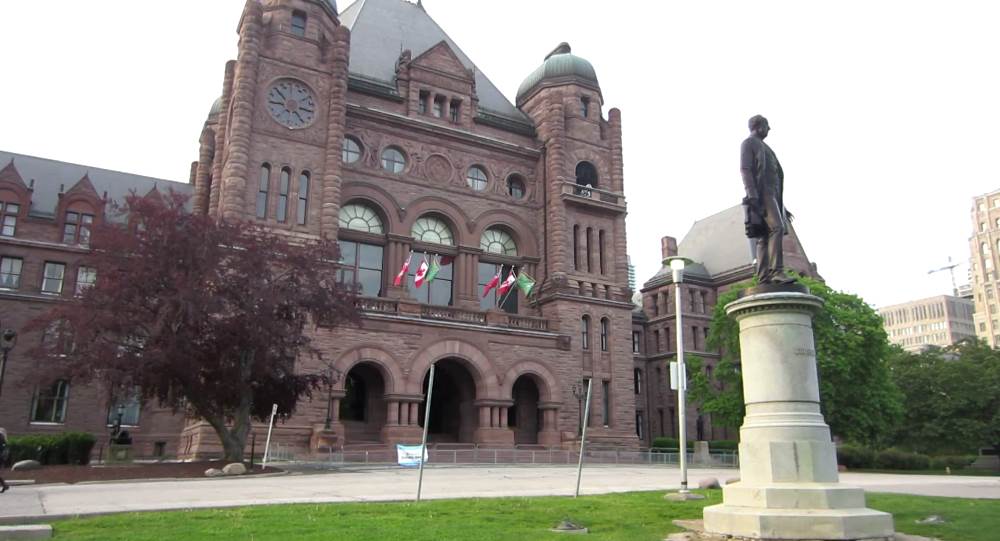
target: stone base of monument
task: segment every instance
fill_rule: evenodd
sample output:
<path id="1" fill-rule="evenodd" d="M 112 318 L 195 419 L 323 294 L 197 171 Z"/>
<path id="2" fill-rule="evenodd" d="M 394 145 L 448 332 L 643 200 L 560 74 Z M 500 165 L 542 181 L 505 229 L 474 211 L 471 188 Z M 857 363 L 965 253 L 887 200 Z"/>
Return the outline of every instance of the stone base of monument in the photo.
<path id="1" fill-rule="evenodd" d="M 746 410 L 739 449 L 741 481 L 723 487 L 723 504 L 704 508 L 704 528 L 707 533 L 754 540 L 869 540 L 894 538 L 892 515 L 866 508 L 864 490 L 839 484 L 835 446 L 821 412 L 811 315 L 823 305 L 821 299 L 792 288 L 787 291 L 773 290 L 746 296 L 726 306 L 727 313 L 736 318 L 740 326 L 741 364 Z"/>

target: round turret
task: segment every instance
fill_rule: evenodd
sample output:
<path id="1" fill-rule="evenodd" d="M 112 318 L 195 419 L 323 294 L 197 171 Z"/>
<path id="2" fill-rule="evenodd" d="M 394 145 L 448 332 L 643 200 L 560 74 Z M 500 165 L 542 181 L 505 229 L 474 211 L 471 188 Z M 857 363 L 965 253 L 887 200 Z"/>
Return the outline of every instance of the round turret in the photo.
<path id="1" fill-rule="evenodd" d="M 215 100 L 212 105 L 209 112 L 209 117 L 217 115 L 221 111 L 222 105 L 222 98 L 221 96 Z"/>
<path id="2" fill-rule="evenodd" d="M 595 70 L 589 61 L 571 53 L 571 48 L 568 43 L 563 42 L 545 57 L 543 64 L 536 69 L 523 81 L 518 90 L 516 100 L 519 105 L 538 87 L 546 83 L 562 84 L 567 83 L 576 83 L 595 88 L 599 91 L 599 86 Z"/>

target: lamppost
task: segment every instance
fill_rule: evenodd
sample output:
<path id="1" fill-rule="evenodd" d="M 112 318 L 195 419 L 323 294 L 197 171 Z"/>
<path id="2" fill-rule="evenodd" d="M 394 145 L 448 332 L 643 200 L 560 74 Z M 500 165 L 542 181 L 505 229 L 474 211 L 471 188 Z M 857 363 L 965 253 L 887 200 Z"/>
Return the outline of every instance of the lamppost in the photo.
<path id="1" fill-rule="evenodd" d="M 10 328 L 0 330 L 0 351 L 2 351 L 2 364 L 0 364 L 0 394 L 2 391 L 4 377 L 8 361 L 9 353 L 16 344 L 17 338 L 17 332 Z"/>
<path id="2" fill-rule="evenodd" d="M 328 390 L 328 401 L 324 429 L 327 430 L 331 430 L 332 418 L 333 390 L 334 385 L 338 382 L 342 374 L 340 371 L 331 365 L 329 365 Z"/>
<path id="3" fill-rule="evenodd" d="M 123 403 L 119 402 L 116 407 L 116 419 L 111 432 L 110 443 L 114 444 L 118 443 L 119 436 L 121 435 L 121 429 L 125 411 L 125 407 Z"/>
<path id="4" fill-rule="evenodd" d="M 670 265 L 675 286 L 675 303 L 677 358 L 677 383 L 678 417 L 679 463 L 681 474 L 681 488 L 678 493 L 679 499 L 687 499 L 693 496 L 688 489 L 687 464 L 686 400 L 686 393 L 687 381 L 684 354 L 682 307 L 682 290 L 683 274 L 686 264 L 692 261 L 686 258 L 676 256 L 665 259 L 664 262 Z"/>

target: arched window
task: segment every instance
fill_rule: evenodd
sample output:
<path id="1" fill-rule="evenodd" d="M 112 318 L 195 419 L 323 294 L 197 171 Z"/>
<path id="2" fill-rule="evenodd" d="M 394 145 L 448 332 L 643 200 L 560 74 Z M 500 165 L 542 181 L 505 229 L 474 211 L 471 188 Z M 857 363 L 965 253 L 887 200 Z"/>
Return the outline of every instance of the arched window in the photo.
<path id="1" fill-rule="evenodd" d="M 299 36 L 305 36 L 305 32 L 307 17 L 305 13 L 295 9 L 292 13 L 291 28 L 292 33 Z"/>
<path id="2" fill-rule="evenodd" d="M 471 166 L 467 172 L 467 183 L 469 187 L 476 191 L 482 191 L 486 189 L 487 183 L 487 176 L 485 171 L 479 166 Z"/>
<path id="3" fill-rule="evenodd" d="M 387 147 L 382 153 L 381 157 L 382 167 L 384 170 L 394 174 L 402 173 L 406 165 L 406 159 L 402 151 L 395 147 Z"/>
<path id="4" fill-rule="evenodd" d="M 608 351 L 609 341 L 609 331 L 610 323 L 609 319 L 605 317 L 601 319 L 600 324 L 600 343 L 602 351 Z"/>
<path id="5" fill-rule="evenodd" d="M 589 117 L 589 109 L 590 101 L 588 97 L 581 97 L 580 101 L 581 107 L 581 115 L 584 119 Z"/>
<path id="6" fill-rule="evenodd" d="M 281 222 L 285 222 L 287 218 L 288 202 L 288 196 L 290 185 L 290 180 L 291 170 L 287 166 L 281 169 L 279 182 L 278 205 L 277 204 L 276 217 L 277 221 Z"/>
<path id="7" fill-rule="evenodd" d="M 523 177 L 516 174 L 512 174 L 507 179 L 508 194 L 515 199 L 522 199 L 525 194 L 525 183 Z"/>
<path id="8" fill-rule="evenodd" d="M 341 207 L 339 214 L 339 224 L 341 228 L 377 234 L 384 234 L 384 227 L 381 218 L 369 206 L 353 203 Z"/>
<path id="9" fill-rule="evenodd" d="M 433 216 L 424 216 L 419 218 L 415 221 L 411 230 L 411 234 L 415 240 L 421 242 L 445 245 L 451 246 L 454 245 L 454 238 L 451 230 L 447 224 L 442 220 Z"/>
<path id="10" fill-rule="evenodd" d="M 307 221 L 308 208 L 309 204 L 310 174 L 308 171 L 304 171 L 300 174 L 298 186 L 298 203 L 296 208 L 297 214 L 297 221 L 298 225 L 305 225 Z"/>
<path id="11" fill-rule="evenodd" d="M 589 349 L 589 344 L 590 318 L 587 314 L 581 317 L 581 339 L 582 349 L 586 350 Z"/>
<path id="12" fill-rule="evenodd" d="M 362 152 L 362 148 L 360 142 L 355 138 L 351 136 L 345 136 L 342 142 L 342 161 L 345 163 L 355 163 L 360 159 Z"/>
<path id="13" fill-rule="evenodd" d="M 598 187 L 598 175 L 595 166 L 589 162 L 585 161 L 582 161 L 576 165 L 576 184 L 582 186 Z"/>
<path id="14" fill-rule="evenodd" d="M 267 203 L 269 187 L 269 178 L 271 170 L 270 165 L 266 163 L 261 166 L 259 178 L 258 191 L 256 201 L 256 217 L 260 219 L 266 218 L 267 212 Z"/>
<path id="15" fill-rule="evenodd" d="M 517 247 L 515 241 L 509 233 L 499 228 L 488 228 L 482 235 L 480 243 L 480 247 L 484 252 L 489 253 L 511 256 L 517 256 Z"/>

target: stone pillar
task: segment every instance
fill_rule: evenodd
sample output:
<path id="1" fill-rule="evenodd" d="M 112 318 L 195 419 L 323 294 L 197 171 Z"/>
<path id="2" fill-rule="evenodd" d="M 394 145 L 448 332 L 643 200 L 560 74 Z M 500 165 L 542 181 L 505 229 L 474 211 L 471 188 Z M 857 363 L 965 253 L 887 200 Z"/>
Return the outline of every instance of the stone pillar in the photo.
<path id="1" fill-rule="evenodd" d="M 491 408 L 488 406 L 480 406 L 480 411 L 479 428 L 486 428 L 490 427 L 490 419 L 491 417 L 490 412 Z"/>
<path id="2" fill-rule="evenodd" d="M 413 402 L 409 404 L 410 411 L 409 418 L 409 424 L 412 426 L 418 425 L 419 421 L 419 417 L 418 412 L 419 402 Z"/>
<path id="3" fill-rule="evenodd" d="M 508 428 L 508 407 L 499 407 L 499 426 L 502 428 Z"/>
<path id="4" fill-rule="evenodd" d="M 409 298 L 406 290 L 407 282 L 405 278 L 399 287 L 393 285 L 396 276 L 402 267 L 403 263 L 410 254 L 411 247 L 407 237 L 402 237 L 390 235 L 388 241 L 386 259 L 386 266 L 383 270 L 383 280 L 385 280 L 385 285 L 386 297 L 396 299 L 400 299 Z M 411 269 L 420 264 L 419 261 L 411 260 Z"/>
<path id="5" fill-rule="evenodd" d="M 490 413 L 491 417 L 489 426 L 492 428 L 495 427 L 499 427 L 499 407 L 494 406 L 490 408 Z"/>
<path id="6" fill-rule="evenodd" d="M 331 422 L 334 423 L 340 422 L 339 421 L 340 397 L 335 397 L 332 399 L 331 414 Z"/>
<path id="7" fill-rule="evenodd" d="M 202 215 L 207 212 L 208 196 L 210 190 L 209 181 L 211 173 L 215 142 L 215 133 L 210 129 L 206 127 L 203 131 L 200 139 L 199 158 L 195 171 L 195 192 L 192 203 L 194 214 Z"/>
<path id="8" fill-rule="evenodd" d="M 387 416 L 386 423 L 390 425 L 395 425 L 399 424 L 399 401 L 387 401 Z"/>
<path id="9" fill-rule="evenodd" d="M 892 515 L 866 508 L 864 490 L 839 484 L 835 447 L 821 412 L 811 315 L 823 306 L 820 299 L 790 287 L 765 286 L 755 288 L 758 292 L 726 305 L 727 313 L 739 322 L 741 354 L 746 415 L 741 429 L 740 458 L 741 480 L 723 488 L 723 504 L 704 508 L 704 526 L 711 533 L 749 539 L 815 539 L 832 540 L 887 539 L 893 536 Z"/>

